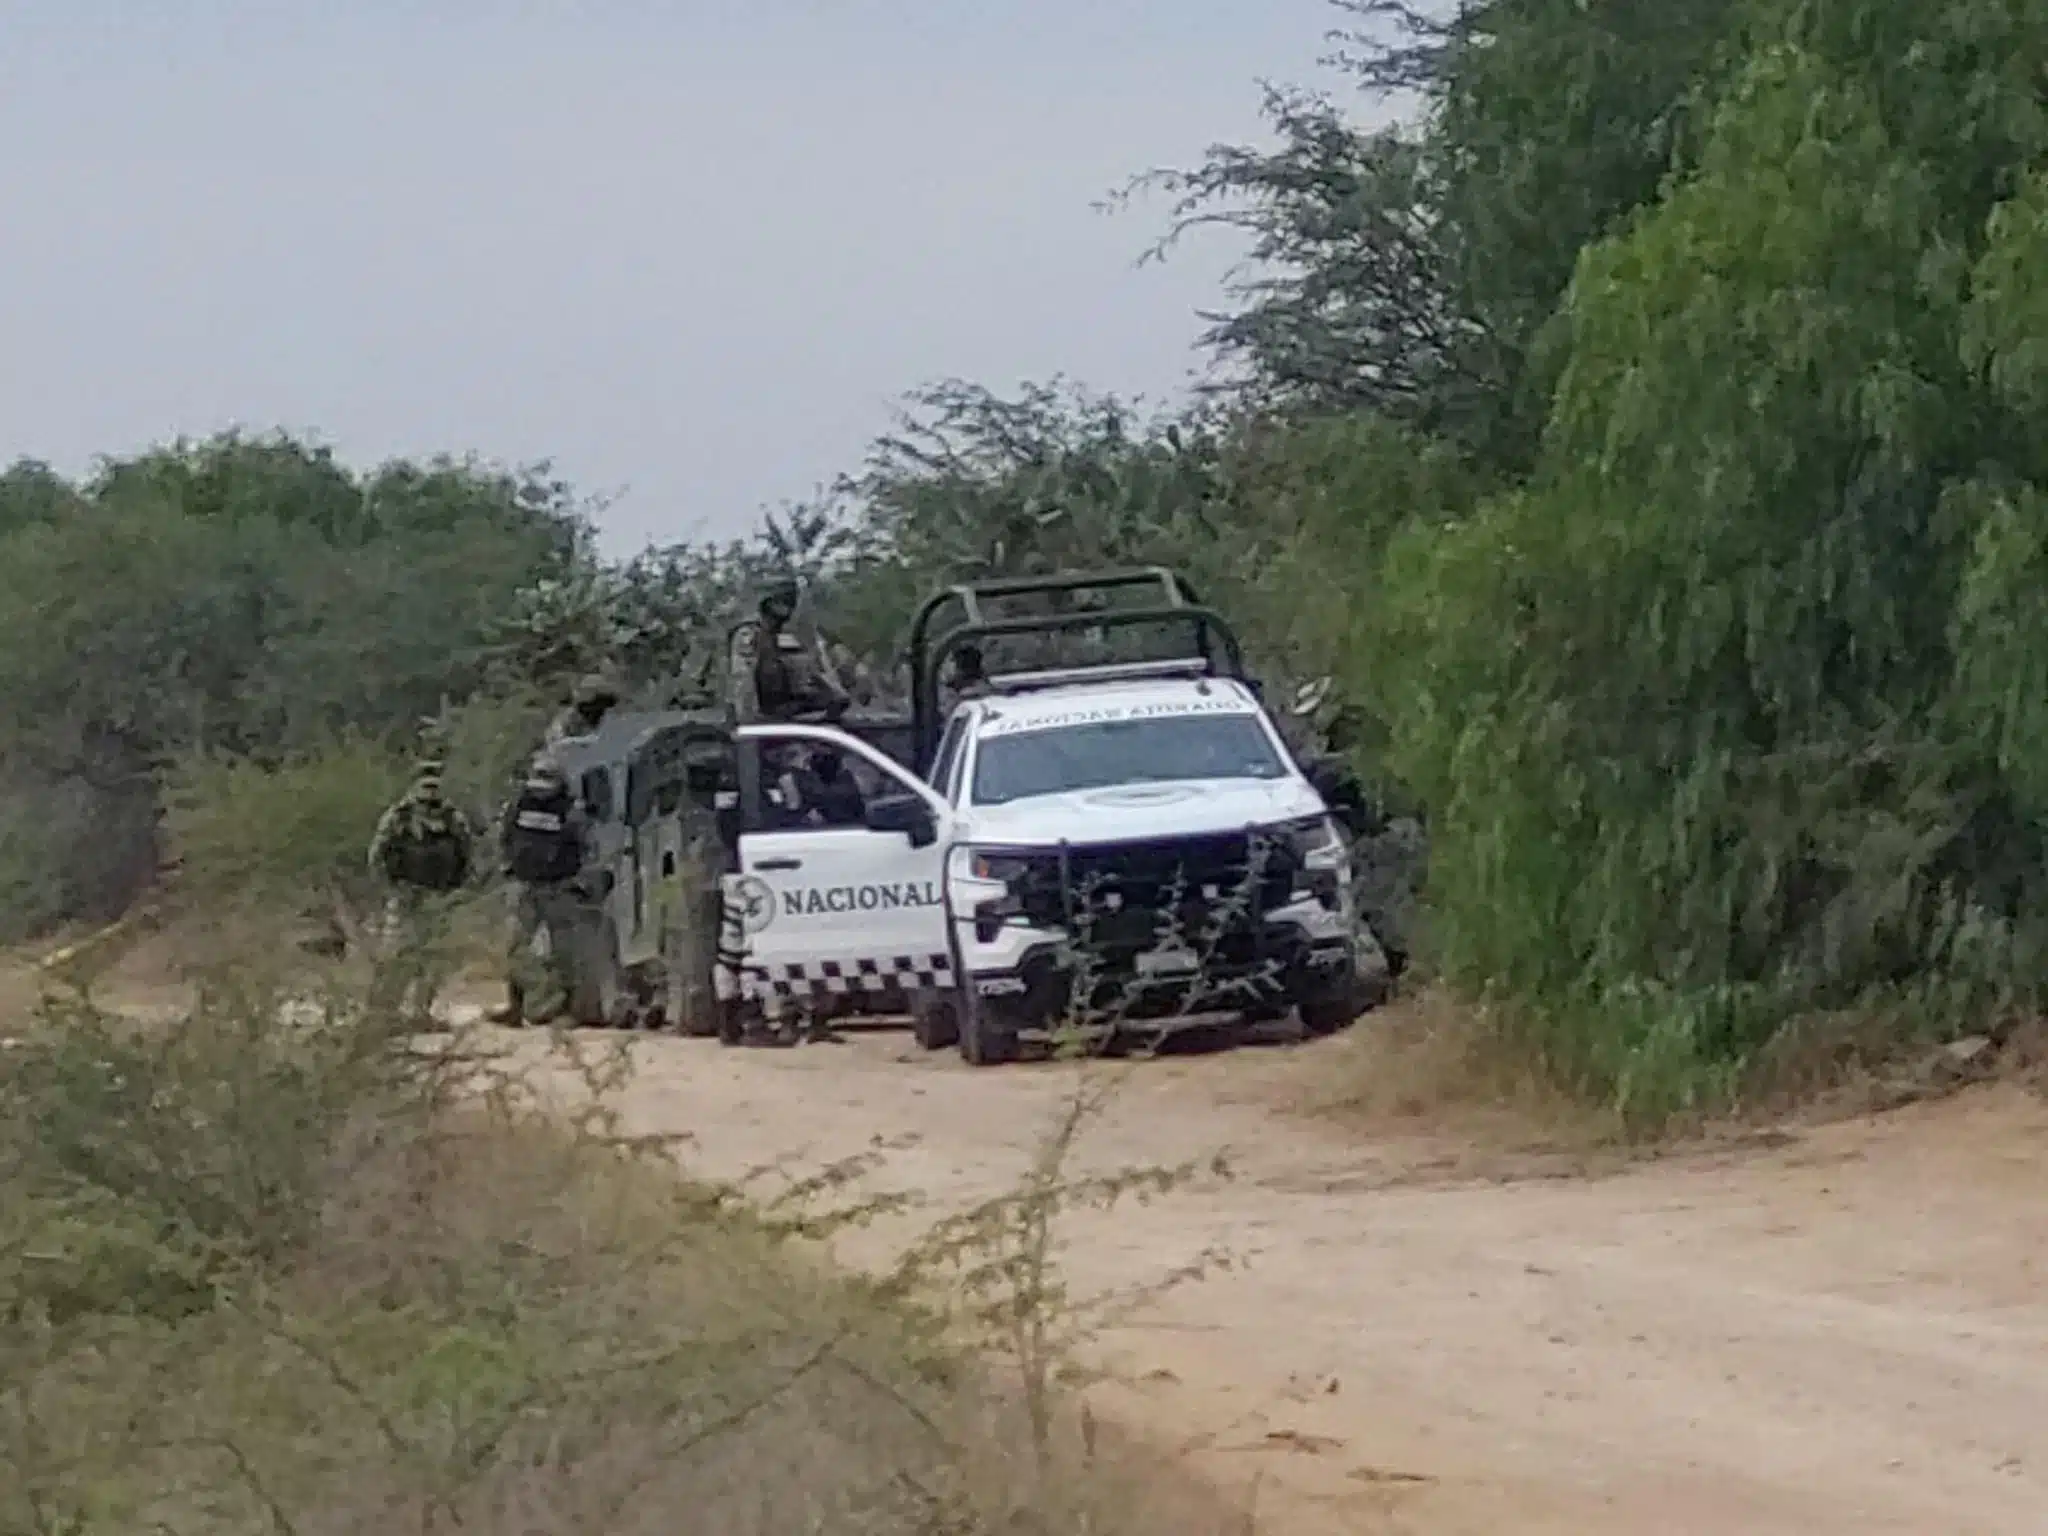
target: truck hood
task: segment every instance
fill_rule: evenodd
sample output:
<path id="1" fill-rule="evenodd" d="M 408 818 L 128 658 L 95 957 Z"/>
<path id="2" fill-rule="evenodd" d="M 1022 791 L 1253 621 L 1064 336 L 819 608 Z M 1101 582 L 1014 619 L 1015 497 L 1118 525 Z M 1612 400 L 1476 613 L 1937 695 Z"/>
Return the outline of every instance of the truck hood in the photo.
<path id="1" fill-rule="evenodd" d="M 1195 836 L 1240 830 L 1249 825 L 1267 826 L 1325 813 L 1325 803 L 1305 779 L 1291 778 L 1278 780 L 1229 779 L 1137 784 L 1033 797 L 999 805 L 969 808 L 962 821 L 963 840 L 992 846 L 1029 847 L 1121 842 L 1186 835 Z"/>

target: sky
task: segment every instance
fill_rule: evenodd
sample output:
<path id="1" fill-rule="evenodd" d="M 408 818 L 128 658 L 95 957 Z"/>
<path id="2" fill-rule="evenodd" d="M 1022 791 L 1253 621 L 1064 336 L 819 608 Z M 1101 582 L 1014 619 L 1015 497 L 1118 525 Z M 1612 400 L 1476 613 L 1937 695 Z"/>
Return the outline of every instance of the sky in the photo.
<path id="1" fill-rule="evenodd" d="M 609 499 L 600 524 L 609 551 L 739 533 L 857 464 L 907 388 L 956 376 L 1004 389 L 1053 375 L 1162 402 L 1182 393 L 1203 360 L 1193 343 L 1236 250 L 1220 237 L 1200 239 L 1162 266 L 1136 263 L 1167 217 L 1158 201 L 1110 214 L 1096 205 L 1135 171 L 1197 162 L 1210 143 L 1261 139 L 1259 80 L 1340 86 L 1316 66 L 1333 14 L 1321 0 L 429 0 L 0 0 L 0 462 L 31 455 L 70 473 L 159 441 L 231 427 L 305 431 L 357 463 L 446 450 L 513 464 L 546 460 L 582 491 Z"/>

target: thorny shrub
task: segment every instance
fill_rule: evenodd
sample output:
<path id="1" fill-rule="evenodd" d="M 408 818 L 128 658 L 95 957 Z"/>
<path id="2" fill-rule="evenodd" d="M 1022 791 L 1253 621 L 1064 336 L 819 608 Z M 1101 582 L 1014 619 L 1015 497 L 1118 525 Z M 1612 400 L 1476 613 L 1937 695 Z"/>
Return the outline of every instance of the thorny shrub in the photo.
<path id="1" fill-rule="evenodd" d="M 1052 1362 L 1068 1314 L 1052 1283 L 1050 1217 L 1077 1198 L 1113 1198 L 1118 1181 L 1067 1180 L 1057 1170 L 1089 1107 L 1080 1102 L 1017 1197 L 938 1226 L 888 1285 L 847 1283 L 792 1260 L 788 1243 L 864 1213 L 820 1216 L 831 1172 L 764 1208 L 677 1178 L 668 1144 L 626 1136 L 606 1108 L 624 1061 L 558 1043 L 594 1108 L 568 1117 L 538 1114 L 520 1075 L 462 1028 L 427 1039 L 402 1034 L 365 1004 L 369 988 L 244 957 L 201 970 L 192 1008 L 169 1028 L 118 1019 L 81 996 L 48 999 L 0 1055 L 0 1461 L 0 1536 L 127 1532 L 669 1532 L 683 1510 L 694 1528 L 736 1533 L 1221 1532 L 1245 1527 L 1157 1468 L 1116 1464 L 1095 1435 L 1055 1444 Z M 983 1336 L 1006 1335 L 1025 1370 L 1024 1411 L 965 1368 L 961 1335 L 912 1303 L 948 1267 L 973 1278 Z"/>

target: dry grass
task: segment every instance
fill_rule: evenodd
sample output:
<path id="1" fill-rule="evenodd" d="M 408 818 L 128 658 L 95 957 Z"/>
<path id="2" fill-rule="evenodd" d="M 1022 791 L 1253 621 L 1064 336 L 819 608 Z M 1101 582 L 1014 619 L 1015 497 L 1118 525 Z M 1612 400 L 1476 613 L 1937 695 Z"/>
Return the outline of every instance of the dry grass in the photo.
<path id="1" fill-rule="evenodd" d="M 0 1536 L 98 1536 L 119 1532 L 280 1536 L 705 1532 L 869 1536 L 1242 1536 L 1249 1524 L 1178 1468 L 1111 1444 L 1062 1397 L 1058 1367 L 1092 1316 L 1059 1286 L 1052 1226 L 1061 1209 L 1164 1188 L 1167 1171 L 1072 1180 L 1063 1159 L 1087 1106 L 1049 1130 L 1046 1156 L 1011 1197 L 937 1224 L 901 1271 L 882 1282 L 834 1273 L 806 1240 L 867 1213 L 832 1179 L 768 1209 L 682 1179 L 669 1146 L 626 1139 L 606 1112 L 611 1062 L 562 1047 L 591 1090 L 585 1108 L 553 1113 L 466 1034 L 425 1042 L 374 1003 L 420 964 L 445 981 L 497 948 L 500 907 L 486 893 L 401 959 L 373 935 L 382 892 L 363 884 L 361 853 L 392 773 L 365 748 L 265 771 L 243 764 L 196 764 L 182 782 L 173 829 L 181 863 L 159 927 L 45 972 L 19 966 L 0 981 L 0 1292 Z M 344 951 L 301 943 L 312 930 L 351 937 Z"/>
<path id="2" fill-rule="evenodd" d="M 664 1148 L 620 1142 L 600 1119 L 565 1125 L 518 1109 L 511 1094 L 472 1095 L 482 1065 L 458 1039 L 426 1061 L 342 989 L 279 1022 L 281 980 L 249 965 L 197 975 L 200 1002 L 168 1031 L 72 1004 L 44 1010 L 0 1064 L 0 1448 L 0 1536 L 156 1531 L 303 1536 L 717 1531 L 723 1536 L 825 1531 L 880 1536 L 1243 1533 L 1247 1524 L 1177 1468 L 1112 1445 L 1054 1401 L 1042 1377 L 1006 1395 L 960 1353 L 943 1317 L 907 1297 L 837 1277 L 789 1248 L 806 1223 L 783 1225 L 677 1178 Z M 1057 1331 L 1049 1291 L 1030 1327 Z"/>
<path id="3" fill-rule="evenodd" d="M 1432 987 L 1375 1012 L 1342 1037 L 1312 1046 L 1288 1076 L 1287 1107 L 1380 1141 L 1397 1177 L 1505 1179 L 1614 1173 L 1653 1159 L 1781 1143 L 1801 1128 L 1880 1113 L 1991 1081 L 2006 1081 L 2048 1094 L 2048 1021 L 2021 1016 L 1987 1021 L 1982 1035 L 1952 1046 L 1922 1041 L 1908 1048 L 1897 1018 L 1865 1013 L 1816 1016 L 1787 1029 L 1749 1064 L 1731 1103 L 1641 1126 L 1559 1084 L 1532 1055 L 1525 1042 L 1480 1008 Z"/>
<path id="4" fill-rule="evenodd" d="M 1315 1048 L 1314 1064 L 1306 1070 L 1299 1108 L 1362 1130 L 1383 1132 L 1449 1131 L 1480 1146 L 1542 1146 L 1564 1150 L 1603 1147 L 1616 1142 L 1621 1130 L 1615 1118 L 1589 1107 L 1557 1085 L 1524 1050 L 1506 1038 L 1484 1009 L 1470 1005 L 1437 988 L 1404 997 L 1365 1016 L 1352 1030 Z"/>
<path id="5" fill-rule="evenodd" d="M 1948 1094 L 1973 1084 L 1998 1079 L 2039 1089 L 2048 1084 L 2048 1019 L 2014 1013 L 1984 1019 L 1979 1033 L 1951 1042 L 1944 1031 L 1903 1028 L 1895 1017 L 1868 1012 L 1821 1015 L 1789 1025 L 1751 1064 L 1743 1085 L 1743 1116 L 1750 1123 L 1792 1121 L 1816 1123 L 1853 1118 Z"/>

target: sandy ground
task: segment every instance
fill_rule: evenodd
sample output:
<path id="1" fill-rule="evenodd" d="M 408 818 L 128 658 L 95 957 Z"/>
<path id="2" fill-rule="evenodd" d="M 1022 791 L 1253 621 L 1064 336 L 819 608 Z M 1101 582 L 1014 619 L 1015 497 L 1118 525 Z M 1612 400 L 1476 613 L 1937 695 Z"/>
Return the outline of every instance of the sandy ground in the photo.
<path id="1" fill-rule="evenodd" d="M 875 1159 L 868 1186 L 918 1196 L 922 1222 L 1011 1188 L 1086 1073 L 1120 1073 L 1116 1093 L 1075 1154 L 1080 1171 L 1172 1166 L 1228 1154 L 1233 1176 L 1068 1223 L 1062 1263 L 1081 1295 L 1150 1287 L 1219 1248 L 1234 1266 L 1168 1292 L 1094 1342 L 1096 1411 L 1177 1450 L 1222 1487 L 1255 1499 L 1262 1533 L 1579 1533 L 2048 1533 L 2048 1105 L 2019 1087 L 1989 1087 L 1894 1113 L 1598 1171 L 1583 1158 L 1518 1151 L 1469 1126 L 1424 1120 L 1338 1124 L 1298 1112 L 1305 1097 L 1376 1060 L 1371 1019 L 1351 1039 L 1140 1062 L 970 1069 L 891 1030 L 787 1051 L 730 1051 L 711 1042 L 631 1036 L 638 1069 L 618 1101 L 631 1130 L 689 1135 L 685 1158 L 701 1175 L 732 1178 L 777 1163 L 792 1177 L 856 1155 Z M 887 1265 L 904 1226 L 850 1234 L 838 1247 L 849 1263 Z M 162 988 L 115 976 L 109 989 L 124 1007 L 163 1007 Z M 546 1059 L 538 1036 L 499 1032 L 513 1052 Z M 28 983 L 0 967 L 0 999 Z"/>
<path id="2" fill-rule="evenodd" d="M 1166 1166 L 1228 1152 L 1234 1176 L 1105 1215 L 1076 1215 L 1067 1230 L 1066 1274 L 1082 1294 L 1149 1286 L 1220 1247 L 1240 1266 L 1168 1292 L 1090 1350 L 1108 1378 L 1090 1391 L 1099 1411 L 1180 1449 L 1222 1486 L 1255 1494 L 1263 1531 L 1463 1533 L 2037 1533 L 2048 1531 L 2048 1208 L 2042 1189 L 2048 1106 L 2017 1088 L 1993 1088 L 1891 1115 L 1590 1176 L 1526 1157 L 1476 1158 L 1440 1133 L 1374 1137 L 1289 1112 L 1304 1083 L 1371 1057 L 1354 1040 L 1135 1063 L 970 1069 L 884 1033 L 784 1051 L 730 1051 L 708 1042 L 643 1037 L 621 1108 L 635 1131 L 691 1134 L 694 1167 L 721 1178 L 781 1162 L 797 1173 L 861 1154 L 878 1159 L 871 1187 L 916 1193 L 933 1212 L 995 1196 L 1023 1170 L 1084 1071 L 1124 1071 L 1121 1087 L 1077 1155 L 1088 1169 Z M 884 1264 L 894 1237 L 885 1230 L 841 1242 L 850 1262 Z"/>

